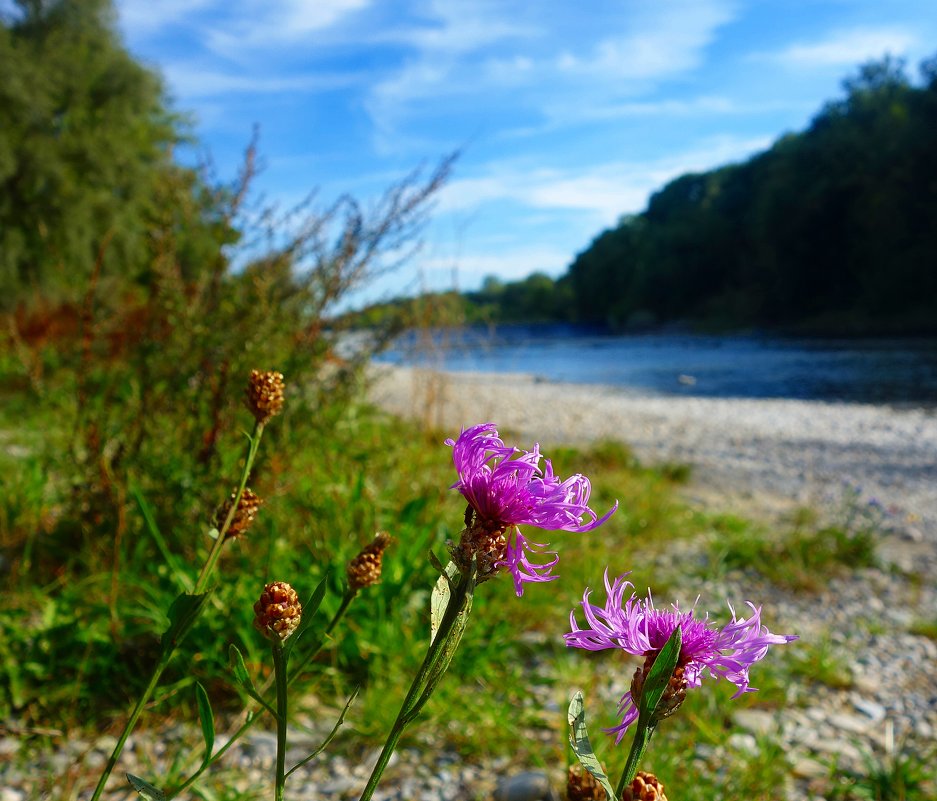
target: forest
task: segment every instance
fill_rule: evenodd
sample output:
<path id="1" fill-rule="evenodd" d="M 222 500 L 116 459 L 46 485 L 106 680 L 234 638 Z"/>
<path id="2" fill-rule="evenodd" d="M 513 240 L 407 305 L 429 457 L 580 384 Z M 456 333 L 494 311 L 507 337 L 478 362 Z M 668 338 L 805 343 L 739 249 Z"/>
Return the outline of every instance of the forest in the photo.
<path id="1" fill-rule="evenodd" d="M 622 217 L 616 227 L 600 232 L 557 281 L 540 272 L 514 283 L 488 277 L 479 291 L 463 293 L 464 316 L 467 321 L 562 321 L 597 325 L 620 331 L 678 324 L 705 330 L 769 329 L 809 334 L 920 334 L 937 332 L 937 185 L 937 56 L 920 64 L 920 83 L 914 84 L 901 61 L 889 58 L 866 64 L 843 82 L 843 96 L 825 104 L 804 132 L 783 134 L 771 148 L 743 162 L 701 173 L 682 175 L 652 195 L 644 212 Z"/>

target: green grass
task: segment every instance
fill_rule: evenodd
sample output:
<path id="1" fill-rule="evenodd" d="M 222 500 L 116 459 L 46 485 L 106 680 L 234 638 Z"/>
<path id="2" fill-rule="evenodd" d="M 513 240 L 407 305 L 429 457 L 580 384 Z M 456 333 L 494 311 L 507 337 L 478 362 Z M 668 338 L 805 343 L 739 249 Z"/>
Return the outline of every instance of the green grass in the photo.
<path id="1" fill-rule="evenodd" d="M 363 405 L 342 403 L 307 417 L 308 409 L 290 410 L 268 426 L 251 486 L 266 502 L 249 534 L 225 547 L 217 585 L 207 608 L 172 664 L 141 725 L 162 731 L 178 722 L 195 724 L 194 681 L 206 687 L 221 727 L 244 706 L 227 668 L 227 643 L 236 643 L 257 681 L 270 673 L 267 645 L 251 627 L 253 604 L 266 580 L 289 580 L 305 599 L 324 577 L 328 591 L 308 636 L 296 651 L 310 647 L 341 601 L 346 563 L 381 529 L 396 540 L 385 556 L 382 583 L 359 594 L 339 630 L 314 660 L 294 708 L 332 721 L 354 686 L 362 691 L 335 746 L 353 759 L 382 742 L 427 644 L 429 592 L 436 576 L 426 554 L 431 550 L 445 560 L 447 540 L 459 538 L 465 504 L 449 487 L 454 477 L 445 433 L 393 420 Z M 155 658 L 166 611 L 182 585 L 180 574 L 193 577 L 210 544 L 207 533 L 214 508 L 232 489 L 244 443 L 236 427 L 223 431 L 217 459 L 203 470 L 165 426 L 125 472 L 103 477 L 66 446 L 73 438 L 66 387 L 48 399 L 0 407 L 0 432 L 21 448 L 0 449 L 5 502 L 1 506 L 0 717 L 30 731 L 20 758 L 42 760 L 65 740 L 118 731 Z M 625 445 L 605 441 L 586 448 L 547 448 L 558 476 L 582 471 L 593 480 L 592 507 L 601 514 L 617 499 L 621 508 L 604 527 L 590 533 L 549 532 L 542 537 L 560 552 L 560 582 L 529 586 L 519 601 L 506 575 L 479 586 L 470 625 L 451 668 L 403 746 L 448 745 L 467 760 L 491 761 L 509 755 L 514 765 L 554 767 L 567 761 L 565 710 L 574 687 L 584 690 L 594 743 L 614 776 L 628 755 L 598 731 L 615 723 L 616 698 L 627 690 L 636 662 L 611 652 L 568 651 L 561 637 L 587 585 L 601 594 L 603 572 L 616 576 L 626 571 L 641 595 L 650 587 L 659 602 L 692 602 L 698 577 L 753 570 L 787 588 L 813 589 L 832 571 L 875 562 L 868 535 L 821 526 L 806 512 L 779 535 L 738 515 L 711 515 L 687 507 L 678 494 L 690 473 L 680 465 L 642 466 Z M 709 683 L 655 734 L 650 760 L 674 798 L 775 798 L 790 769 L 773 741 L 759 739 L 755 753 L 735 752 L 726 745 L 734 729 L 730 710 L 749 704 L 771 709 L 799 702 L 798 689 L 819 681 L 833 687 L 849 686 L 843 662 L 828 642 L 800 643 L 752 671 L 760 691 L 728 704 L 731 687 Z M 90 779 L 77 770 L 65 776 L 51 774 L 43 788 L 54 799 L 73 797 Z M 198 763 L 198 740 L 175 744 L 180 778 Z M 226 788 L 223 769 L 207 781 L 216 798 L 242 798 Z"/>

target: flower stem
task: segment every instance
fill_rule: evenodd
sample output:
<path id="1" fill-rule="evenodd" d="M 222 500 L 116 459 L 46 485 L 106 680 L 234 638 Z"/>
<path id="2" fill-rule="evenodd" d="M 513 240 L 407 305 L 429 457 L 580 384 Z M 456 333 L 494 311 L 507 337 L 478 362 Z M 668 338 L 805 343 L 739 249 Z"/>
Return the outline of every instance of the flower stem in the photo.
<path id="1" fill-rule="evenodd" d="M 139 698 L 131 713 L 100 777 L 90 801 L 98 801 L 130 735 L 134 728 L 145 706 L 149 701 L 158 684 L 161 676 L 188 630 L 190 625 L 166 647 L 154 669 L 147 686 Z M 203 594 L 217 562 L 227 531 L 234 519 L 238 503 L 247 483 L 263 432 L 263 424 L 257 423 L 250 438 L 247 454 L 235 498 L 209 553 L 204 564 L 192 595 Z"/>
<path id="2" fill-rule="evenodd" d="M 220 760 L 224 755 L 244 734 L 248 732 L 264 713 L 265 709 L 261 707 L 248 717 L 222 747 L 181 785 L 165 794 L 166 800 L 170 801 L 196 782 L 206 770 Z M 287 686 L 291 685 L 299 676 L 306 665 L 316 657 L 325 644 L 327 635 L 331 634 L 346 612 L 357 593 L 349 589 L 345 593 L 341 605 L 327 626 L 323 635 L 309 653 L 303 657 L 302 661 L 287 679 Z M 275 676 L 265 684 L 261 686 L 259 691 L 263 694 L 270 686 Z"/>
<path id="3" fill-rule="evenodd" d="M 635 734 L 625 767 L 616 790 L 616 797 L 621 798 L 624 791 L 633 781 L 636 775 L 639 764 L 645 753 L 655 728 L 638 725 L 635 730 Z"/>
<path id="4" fill-rule="evenodd" d="M 432 692 L 448 665 L 448 660 L 440 662 L 442 655 L 456 646 L 464 626 L 457 627 L 460 616 L 468 613 L 475 582 L 474 573 L 461 573 L 459 582 L 449 600 L 442 621 L 409 690 L 359 801 L 370 801 L 373 794 L 406 727 L 416 716 L 428 700 Z"/>
<path id="5" fill-rule="evenodd" d="M 275 781 L 275 801 L 283 801 L 285 780 L 285 762 L 287 743 L 287 688 L 286 659 L 282 642 L 277 638 L 272 641 L 272 647 L 276 688 L 277 730 L 277 751 Z"/>

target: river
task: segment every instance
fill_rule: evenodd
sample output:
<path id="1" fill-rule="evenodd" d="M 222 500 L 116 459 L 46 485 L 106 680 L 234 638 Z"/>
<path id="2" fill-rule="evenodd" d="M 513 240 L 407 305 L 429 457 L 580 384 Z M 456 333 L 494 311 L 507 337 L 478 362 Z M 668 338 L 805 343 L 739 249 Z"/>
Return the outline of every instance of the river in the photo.
<path id="1" fill-rule="evenodd" d="M 937 407 L 937 339 L 860 339 L 798 338 L 756 334 L 715 336 L 669 333 L 610 335 L 597 330 L 563 325 L 506 326 L 407 333 L 376 360 L 383 363 L 435 367 L 443 370 L 500 373 L 528 373 L 545 380 L 610 385 L 644 394 L 730 398 L 781 398 Z"/>

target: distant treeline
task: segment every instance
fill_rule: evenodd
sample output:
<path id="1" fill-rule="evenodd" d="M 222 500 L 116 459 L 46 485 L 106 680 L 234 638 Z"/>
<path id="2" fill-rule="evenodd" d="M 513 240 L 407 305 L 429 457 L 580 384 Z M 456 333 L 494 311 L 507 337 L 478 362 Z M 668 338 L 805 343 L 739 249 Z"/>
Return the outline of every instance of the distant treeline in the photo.
<path id="1" fill-rule="evenodd" d="M 713 328 L 768 327 L 828 333 L 937 333 L 937 57 L 920 64 L 921 85 L 911 83 L 901 62 L 890 58 L 867 64 L 843 83 L 845 97 L 826 104 L 804 133 L 783 135 L 770 149 L 742 163 L 680 177 L 652 196 L 644 212 L 622 218 L 616 227 L 600 233 L 556 282 L 542 273 L 509 284 L 489 277 L 480 291 L 462 295 L 466 320 L 567 320 L 627 329 L 681 322 Z"/>

